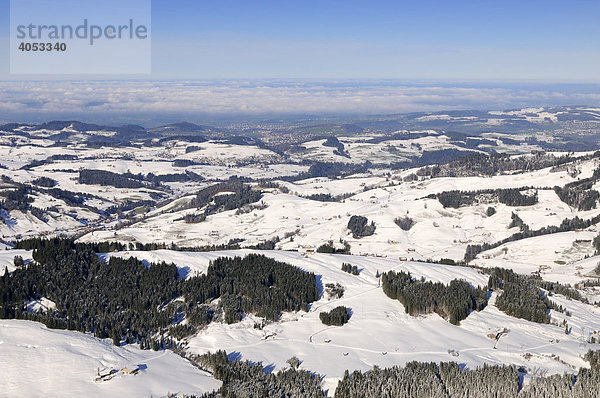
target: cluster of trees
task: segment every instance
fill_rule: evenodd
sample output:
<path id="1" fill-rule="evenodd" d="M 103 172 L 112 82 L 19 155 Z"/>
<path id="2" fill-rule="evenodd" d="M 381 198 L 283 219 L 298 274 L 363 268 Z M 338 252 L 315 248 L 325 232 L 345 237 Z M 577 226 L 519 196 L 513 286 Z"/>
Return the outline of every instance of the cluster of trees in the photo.
<path id="1" fill-rule="evenodd" d="M 591 189 L 597 180 L 597 176 L 595 177 L 589 178 L 567 184 L 563 187 L 555 186 L 554 190 L 560 200 L 572 207 L 573 207 L 580 211 L 587 211 L 596 208 L 598 200 L 600 198 L 600 194 L 598 191 Z"/>
<path id="2" fill-rule="evenodd" d="M 436 194 L 429 195 L 428 198 L 437 198 L 444 207 L 459 208 L 463 206 L 468 206 L 479 203 L 485 198 L 485 202 L 489 202 L 496 201 L 511 206 L 528 206 L 538 203 L 538 197 L 537 191 L 532 195 L 525 195 L 520 191 L 530 189 L 524 186 L 523 188 L 495 189 L 491 189 L 472 191 L 460 191 L 456 190 L 450 191 L 446 191 Z"/>
<path id="3" fill-rule="evenodd" d="M 49 247 L 69 246 L 78 251 L 83 251 L 88 249 L 93 251 L 96 253 L 105 253 L 117 250 L 133 250 L 137 248 L 133 243 L 129 243 L 129 245 L 118 242 L 107 242 L 85 243 L 74 243 L 72 240 L 56 238 L 29 238 L 14 242 L 14 248 L 24 250 L 37 250 Z"/>
<path id="4" fill-rule="evenodd" d="M 203 189 L 197 193 L 195 198 L 189 203 L 189 208 L 204 208 L 204 215 L 206 216 L 223 211 L 238 209 L 246 205 L 259 201 L 262 195 L 262 191 L 253 189 L 250 185 L 244 183 L 237 179 L 213 185 Z M 220 193 L 231 193 L 227 194 L 217 195 Z"/>
<path id="5" fill-rule="evenodd" d="M 17 184 L 14 189 L 7 189 L 1 192 L 0 193 L 0 198 L 3 198 L 0 202 L 0 206 L 7 211 L 18 210 L 25 212 L 31 208 L 31 203 L 35 200 L 29 195 L 32 193 L 31 188 L 23 184 Z"/>
<path id="6" fill-rule="evenodd" d="M 185 280 L 180 278 L 176 265 L 163 263 L 147 265 L 134 258 L 125 259 L 114 257 L 107 262 L 101 261 L 94 250 L 102 248 L 60 239 L 20 241 L 19 247 L 33 249 L 33 261 L 25 267 L 21 265 L 10 275 L 7 271 L 0 279 L 0 318 L 32 318 L 54 328 L 65 328 L 93 333 L 100 338 L 111 337 L 118 343 L 123 337 L 128 341 L 138 341 L 145 348 L 154 347 L 153 336 L 169 330 L 175 320 L 186 314 L 192 328 L 204 326 L 213 319 L 215 310 L 207 304 L 220 297 L 225 320 L 230 323 L 238 321 L 243 313 L 253 312 L 272 320 L 277 318 L 282 311 L 308 310 L 308 304 L 318 299 L 319 292 L 314 274 L 304 272 L 296 267 L 257 255 L 252 255 L 242 258 L 218 258 L 211 263 L 206 274 Z M 46 314 L 27 314 L 24 302 L 45 297 L 56 303 L 56 310 Z M 182 295 L 186 303 L 173 300 Z M 159 346 L 172 343 L 162 341 Z M 186 330 L 176 330 L 177 335 Z"/>
<path id="7" fill-rule="evenodd" d="M 136 176 L 130 173 L 121 174 L 103 170 L 84 169 L 79 171 L 79 175 L 78 182 L 82 184 L 94 185 L 111 186 L 118 188 L 132 188 L 132 189 L 145 187 L 141 180 L 141 176 Z"/>
<path id="8" fill-rule="evenodd" d="M 600 358 L 600 351 L 589 351 L 584 358 L 590 362 L 591 368 L 580 368 L 576 375 L 567 374 L 559 375 L 554 375 L 542 378 L 532 378 L 530 384 L 520 392 L 519 397 L 532 398 L 540 397 L 579 398 L 592 398 L 597 397 L 600 389 L 600 365 L 598 361 Z"/>
<path id="9" fill-rule="evenodd" d="M 305 195 L 307 196 L 299 195 L 299 197 L 300 197 L 311 200 L 323 202 L 340 202 L 344 199 L 352 195 L 353 194 L 342 194 L 335 196 L 334 196 L 329 193 L 315 193 L 317 194 Z"/>
<path id="10" fill-rule="evenodd" d="M 48 189 L 41 190 L 41 191 L 57 199 L 62 200 L 66 203 L 71 206 L 82 206 L 87 198 L 92 198 L 93 196 L 89 194 L 83 193 L 76 193 L 69 191 L 64 190 L 57 188 L 52 188 Z"/>
<path id="11" fill-rule="evenodd" d="M 176 173 L 156 175 L 153 173 L 148 173 L 145 179 L 154 183 L 157 184 L 168 182 L 184 182 L 195 181 L 197 182 L 205 180 L 203 179 L 205 178 L 198 174 L 188 170 L 183 173 Z"/>
<path id="12" fill-rule="evenodd" d="M 0 280 L 0 318 L 19 318 L 25 314 L 24 302 L 31 299 L 48 298 L 57 304 L 56 311 L 45 315 L 45 319 L 41 319 L 47 326 L 90 332 L 101 338 L 116 336 L 120 339 L 125 334 L 129 340 L 146 338 L 172 323 L 174 314 L 177 310 L 176 305 L 166 305 L 180 293 L 177 267 L 172 264 L 154 264 L 149 268 L 137 259 L 112 258 L 106 263 L 100 260 L 94 251 L 88 248 L 78 250 L 69 240 L 49 242 L 33 251 L 33 262 L 17 269 L 11 274 L 6 273 Z"/>
<path id="13" fill-rule="evenodd" d="M 373 165 L 369 160 L 361 164 L 334 162 L 314 162 L 307 160 L 302 162 L 303 164 L 310 165 L 309 170 L 294 176 L 286 176 L 281 179 L 285 181 L 297 181 L 309 178 L 325 177 L 334 178 L 367 172 Z"/>
<path id="14" fill-rule="evenodd" d="M 382 282 L 383 292 L 390 298 L 399 300 L 404 306 L 407 313 L 413 316 L 435 312 L 448 319 L 450 323 L 457 325 L 468 316 L 472 310 L 481 311 L 488 303 L 487 290 L 482 288 L 474 288 L 467 282 L 463 280 L 452 280 L 448 286 L 441 283 L 414 279 L 410 273 L 390 271 L 382 274 Z"/>
<path id="15" fill-rule="evenodd" d="M 339 299 L 339 298 L 343 297 L 344 291 L 344 287 L 338 283 L 335 284 L 331 283 L 327 283 L 325 286 L 325 290 L 329 298 Z"/>
<path id="16" fill-rule="evenodd" d="M 173 167 L 182 168 L 198 165 L 199 163 L 189 159 L 175 159 L 171 163 Z M 186 153 L 189 153 L 203 149 L 201 147 L 193 146 L 189 146 L 187 147 L 186 148 Z"/>
<path id="17" fill-rule="evenodd" d="M 220 298 L 225 314 L 225 322 L 232 323 L 239 321 L 244 313 L 255 313 L 270 320 L 278 319 L 282 311 L 289 311 L 308 310 L 308 304 L 318 299 L 319 295 L 315 275 L 301 270 L 291 265 L 273 260 L 263 255 L 250 254 L 245 257 L 223 257 L 212 261 L 207 270 L 206 274 L 191 278 L 184 282 L 183 291 L 186 298 L 186 302 L 202 304 Z"/>
<path id="18" fill-rule="evenodd" d="M 21 167 L 20 170 L 30 170 L 37 167 L 50 163 L 50 161 L 48 160 L 43 160 L 35 159 L 29 163 L 28 164 Z"/>
<path id="19" fill-rule="evenodd" d="M 452 191 L 445 191 L 440 193 L 436 195 L 428 195 L 432 198 L 437 198 L 443 206 L 445 208 L 449 207 L 454 208 L 458 208 L 462 206 L 466 206 L 471 205 L 475 203 L 475 199 L 476 193 L 471 193 L 454 190 Z"/>
<path id="20" fill-rule="evenodd" d="M 496 302 L 497 308 L 511 316 L 539 323 L 550 323 L 550 317 L 549 311 L 552 307 L 558 309 L 528 277 L 517 274 L 511 270 L 499 268 L 492 269 L 488 283 L 489 289 L 502 289 L 502 293 L 497 297 Z"/>
<path id="21" fill-rule="evenodd" d="M 591 368 L 580 368 L 576 375 L 565 374 L 546 377 L 533 377 L 527 386 L 522 385 L 520 374 L 525 370 L 509 366 L 485 365 L 472 370 L 468 370 L 454 362 L 436 364 L 432 363 L 409 362 L 404 368 L 398 367 L 381 369 L 376 367 L 365 373 L 356 371 L 351 374 L 347 371 L 338 384 L 335 395 L 343 398 L 358 397 L 403 397 L 436 398 L 440 397 L 457 398 L 479 397 L 483 398 L 552 397 L 575 398 L 596 398 L 600 387 L 600 351 L 589 351 L 584 358 L 590 362 Z"/>
<path id="22" fill-rule="evenodd" d="M 511 228 L 518 227 L 522 232 L 525 231 L 529 230 L 529 227 L 516 213 L 512 212 L 511 215 L 511 222 L 508 226 L 509 230 Z"/>
<path id="23" fill-rule="evenodd" d="M 34 199 L 33 195 L 34 191 L 32 186 L 25 184 L 14 183 L 14 187 L 0 192 L 0 210 L 4 210 L 8 212 L 15 210 L 17 210 L 25 213 L 29 211 L 33 216 L 44 222 L 48 221 L 47 211 L 33 206 Z M 0 222 L 4 223 L 4 219 L 0 217 Z"/>
<path id="24" fill-rule="evenodd" d="M 240 249 L 239 243 L 244 239 L 231 239 L 228 244 L 187 247 L 179 247 L 174 244 L 158 243 L 153 242 L 143 244 L 139 242 L 125 244 L 120 242 L 110 242 L 70 243 L 78 250 L 90 249 L 97 253 L 106 253 L 114 251 L 124 251 L 128 250 L 145 251 L 152 251 L 165 249 L 179 251 L 202 252 L 229 250 Z M 47 239 L 39 238 L 30 238 L 14 242 L 15 249 L 32 250 L 42 247 L 47 244 L 51 244 L 55 245 L 63 240 L 59 238 L 51 238 Z"/>
<path id="25" fill-rule="evenodd" d="M 335 202 L 336 198 L 329 193 L 319 193 L 310 195 L 306 196 L 302 196 L 305 198 L 311 200 L 323 202 Z"/>
<path id="26" fill-rule="evenodd" d="M 337 148 L 340 152 L 344 152 L 344 147 L 343 143 L 340 142 L 338 138 L 334 136 L 331 136 L 327 138 L 323 144 L 323 146 L 332 147 L 333 147 Z"/>
<path id="27" fill-rule="evenodd" d="M 199 214 L 193 213 L 187 213 L 183 218 L 184 222 L 190 224 L 198 223 L 202 222 L 206 220 L 206 214 L 204 213 Z"/>
<path id="28" fill-rule="evenodd" d="M 405 217 L 398 217 L 394 219 L 395 224 L 399 226 L 402 230 L 407 231 L 409 230 L 413 227 L 415 223 L 413 219 L 407 216 L 403 216 Z"/>
<path id="29" fill-rule="evenodd" d="M 487 398 L 513 398 L 522 397 L 526 398 L 543 397 L 574 398 L 597 398 L 600 385 L 600 368 L 597 361 L 599 357 L 598 352 L 590 352 L 585 358 L 591 362 L 591 369 L 581 368 L 576 375 L 565 374 L 546 377 L 533 377 L 526 387 L 522 385 L 519 372 L 514 366 L 493 366 L 485 365 L 469 371 L 456 363 L 429 363 L 409 362 L 406 366 L 381 369 L 376 367 L 365 373 L 357 371 L 350 374 L 347 370 L 334 393 L 336 397 L 353 398 L 373 398 L 377 397 L 388 398 L 396 397 L 419 398 L 466 398 L 470 397 Z"/>
<path id="30" fill-rule="evenodd" d="M 537 191 L 532 195 L 524 195 L 520 189 L 503 189 L 499 190 L 498 194 L 498 198 L 499 202 L 504 204 L 508 206 L 528 206 L 536 204 L 538 201 L 538 195 Z"/>
<path id="31" fill-rule="evenodd" d="M 595 249 L 596 253 L 596 254 L 600 253 L 600 234 L 593 239 L 592 243 Z M 600 264 L 599 265 L 600 267 Z"/>
<path id="32" fill-rule="evenodd" d="M 47 177 L 43 176 L 33 180 L 31 184 L 41 187 L 51 188 L 57 185 L 57 183 L 54 179 Z"/>
<path id="33" fill-rule="evenodd" d="M 13 262 L 14 266 L 17 268 L 23 267 L 24 265 L 24 259 L 22 258 L 23 257 L 18 255 L 14 257 Z"/>
<path id="34" fill-rule="evenodd" d="M 244 206 L 237 209 L 235 214 L 237 215 L 246 214 L 250 213 L 256 210 L 263 210 L 267 208 L 268 208 L 268 204 L 264 202 L 260 201 L 262 202 L 245 205 Z"/>
<path id="35" fill-rule="evenodd" d="M 276 244 L 281 241 L 280 240 L 279 236 L 276 236 L 272 238 L 264 241 L 262 241 L 254 245 L 249 245 L 245 246 L 245 248 L 258 250 L 275 250 Z"/>
<path id="36" fill-rule="evenodd" d="M 352 164 L 337 162 L 316 162 L 311 165 L 307 173 L 302 173 L 297 177 L 301 179 L 307 178 L 326 177 L 332 178 L 341 177 L 354 174 L 367 172 L 370 167 L 372 167 L 372 163 L 368 161 L 362 164 Z"/>
<path id="37" fill-rule="evenodd" d="M 341 270 L 345 272 L 350 273 L 353 275 L 359 275 L 359 271 L 358 266 L 349 264 L 350 263 L 342 263 Z"/>
<path id="38" fill-rule="evenodd" d="M 359 238 L 372 235 L 374 234 L 376 227 L 374 222 L 368 223 L 368 219 L 366 217 L 362 216 L 353 215 L 350 219 L 347 226 L 352 233 L 354 238 Z"/>
<path id="39" fill-rule="evenodd" d="M 596 168 L 590 177 L 581 179 L 567 184 L 563 187 L 554 187 L 555 191 L 561 200 L 573 207 L 575 207 L 581 210 L 588 210 L 596 207 L 599 193 L 593 189 L 594 185 L 600 180 L 600 168 Z M 600 156 L 600 151 L 596 151 L 591 157 L 596 158 Z M 574 178 L 579 171 L 575 169 L 575 173 L 570 174 Z"/>
<path id="40" fill-rule="evenodd" d="M 540 275 L 530 276 L 529 278 L 532 283 L 540 288 L 544 289 L 552 294 L 560 294 L 571 299 L 577 300 L 584 303 L 588 303 L 588 301 L 578 290 L 573 288 L 570 286 L 556 282 L 552 282 L 543 280 Z"/>
<path id="41" fill-rule="evenodd" d="M 476 397 L 481 398 L 516 397 L 520 388 L 518 371 L 513 367 L 484 365 L 484 367 L 471 370 L 467 370 L 455 363 L 424 363 L 412 361 L 408 363 L 403 367 L 396 367 L 382 369 L 375 367 L 367 372 L 355 371 L 351 374 L 347 371 L 339 382 L 335 393 L 335 397 L 358 398 L 376 397 L 389 398 L 397 397 L 418 398 L 461 398 Z"/>
<path id="42" fill-rule="evenodd" d="M 592 369 L 600 370 L 600 350 L 596 351 L 589 350 L 586 354 L 585 353 L 584 359 L 590 363 L 591 370 Z"/>
<path id="43" fill-rule="evenodd" d="M 329 136 L 323 144 L 323 146 L 332 147 L 336 148 L 336 150 L 334 150 L 334 154 L 345 157 L 350 158 L 350 156 L 345 152 L 345 148 L 343 143 L 340 142 L 338 138 L 334 136 Z"/>
<path id="44" fill-rule="evenodd" d="M 345 247 L 341 249 L 334 246 L 333 241 L 330 241 L 319 246 L 316 250 L 318 253 L 339 254 L 350 254 L 350 246 L 348 242 L 346 241 L 341 240 L 341 242 L 344 246 Z"/>
<path id="45" fill-rule="evenodd" d="M 350 308 L 343 306 L 339 306 L 328 312 L 322 312 L 319 314 L 319 318 L 324 325 L 331 326 L 341 326 L 349 321 L 351 312 Z"/>
<path id="46" fill-rule="evenodd" d="M 326 397 L 326 393 L 321 388 L 321 376 L 305 370 L 297 369 L 299 363 L 290 358 L 290 368 L 277 372 L 267 372 L 261 363 L 252 363 L 246 360 L 242 361 L 234 359 L 230 360 L 226 352 L 221 350 L 213 354 L 208 353 L 201 356 L 193 355 L 187 357 L 191 362 L 202 368 L 210 370 L 215 378 L 223 382 L 220 390 L 205 394 L 200 398 L 235 397 L 295 397 L 318 398 Z"/>
<path id="47" fill-rule="evenodd" d="M 105 213 L 108 215 L 112 214 L 116 214 L 123 218 L 127 217 L 127 213 L 135 209 L 141 209 L 145 212 L 150 207 L 154 206 L 155 202 L 151 200 L 136 200 L 126 199 L 117 205 L 111 206 L 105 209 Z"/>

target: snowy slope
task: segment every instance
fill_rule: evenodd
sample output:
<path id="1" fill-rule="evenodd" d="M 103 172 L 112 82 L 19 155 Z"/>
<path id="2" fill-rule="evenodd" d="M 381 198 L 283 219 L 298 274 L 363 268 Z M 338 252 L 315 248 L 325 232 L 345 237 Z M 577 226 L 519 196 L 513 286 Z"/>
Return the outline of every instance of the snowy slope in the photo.
<path id="1" fill-rule="evenodd" d="M 566 218 L 578 217 L 587 219 L 600 214 L 600 209 L 578 212 L 561 201 L 551 187 L 576 181 L 567 171 L 544 170 L 491 177 L 448 177 L 406 182 L 400 180 L 407 172 L 388 178 L 373 173 L 334 180 L 323 178 L 281 183 L 291 193 L 285 194 L 275 191 L 264 194 L 261 202 L 268 207 L 237 215 L 235 210 L 218 213 L 197 224 L 186 224 L 182 219 L 184 215 L 197 212 L 193 209 L 181 211 L 149 213 L 147 219 L 117 231 L 97 231 L 82 237 L 80 241 L 120 240 L 126 242 L 171 242 L 184 247 L 220 244 L 226 244 L 232 239 L 243 238 L 243 245 L 253 245 L 278 237 L 283 240 L 276 247 L 285 250 L 313 250 L 328 241 L 338 242 L 342 239 L 350 242 L 352 254 L 379 254 L 420 259 L 434 259 L 449 258 L 462 261 L 468 244 L 497 242 L 518 232 L 518 228 L 508 228 L 513 213 L 517 214 L 533 229 L 559 224 Z M 473 190 L 522 187 L 538 186 L 539 203 L 531 206 L 513 207 L 498 203 L 484 203 L 457 209 L 443 207 L 440 202 L 427 196 L 451 190 Z M 378 226 L 374 235 L 354 240 L 347 227 L 351 215 L 363 215 Z M 318 193 L 337 195 L 346 193 L 353 195 L 340 202 L 320 202 L 298 197 Z M 409 231 L 403 231 L 394 222 L 394 218 L 408 216 L 416 223 Z M 588 176 L 597 164 L 594 160 L 580 165 L 580 179 Z M 489 218 L 485 212 L 491 205 L 497 212 Z M 292 233 L 294 238 L 282 239 Z"/>
<path id="2" fill-rule="evenodd" d="M 0 276 L 4 274 L 6 267 L 10 273 L 15 269 L 14 264 L 14 256 L 21 256 L 23 259 L 25 264 L 32 260 L 32 252 L 23 250 L 5 250 L 3 247 L 0 251 Z"/>
<path id="3" fill-rule="evenodd" d="M 527 274 L 539 271 L 544 279 L 569 284 L 574 284 L 588 278 L 598 263 L 599 257 L 586 258 L 594 254 L 594 249 L 591 242 L 593 238 L 597 236 L 597 232 L 582 231 L 580 232 L 567 232 L 535 237 L 507 243 L 498 247 L 479 254 L 472 264 L 484 267 L 499 267 L 513 269 L 516 273 Z"/>
<path id="4" fill-rule="evenodd" d="M 280 322 L 270 324 L 262 330 L 254 329 L 254 323 L 261 319 L 251 315 L 239 323 L 231 325 L 212 323 L 189 341 L 189 351 L 200 353 L 222 349 L 239 354 L 243 358 L 274 366 L 275 370 L 287 367 L 286 360 L 295 355 L 303 361 L 302 367 L 326 376 L 325 385 L 331 392 L 346 369 L 369 370 L 374 364 L 382 367 L 404 364 L 412 360 L 427 361 L 458 361 L 472 368 L 484 363 L 497 364 L 515 364 L 529 369 L 531 373 L 544 374 L 571 372 L 587 364 L 580 358 L 589 349 L 600 349 L 599 345 L 587 344 L 586 340 L 596 331 L 600 331 L 600 309 L 555 295 L 553 299 L 573 313 L 570 318 L 552 311 L 552 320 L 558 325 L 544 325 L 509 317 L 494 306 L 495 294 L 485 310 L 473 313 L 458 326 L 452 325 L 435 314 L 417 317 L 407 316 L 402 305 L 384 295 L 375 276 L 377 271 L 402 270 L 411 272 L 415 277 L 447 283 L 454 279 L 464 279 L 477 286 L 486 286 L 488 277 L 475 269 L 371 257 L 319 254 L 306 257 L 294 252 L 262 251 L 264 255 L 289 263 L 316 274 L 320 283 L 339 283 L 345 287 L 344 297 L 337 300 L 328 300 L 326 296 L 312 304 L 308 313 L 302 312 L 284 314 Z M 251 250 L 201 253 L 174 252 L 166 250 L 148 252 L 111 253 L 104 256 L 135 257 L 151 262 L 159 261 L 176 262 L 183 277 L 205 272 L 210 260 L 222 256 L 245 255 Z M 327 327 L 320 322 L 318 313 L 330 310 L 340 304 L 352 308 L 352 316 L 348 324 L 341 327 Z M 361 271 L 359 277 L 340 271 L 342 262 L 357 265 Z M 486 336 L 490 333 L 494 333 L 506 327 L 510 332 L 499 341 L 497 349 L 493 348 L 495 341 Z M 564 327 L 558 326 L 564 318 L 573 325 L 571 335 L 564 335 Z M 458 358 L 451 356 L 448 350 L 456 350 L 459 354 Z M 552 354 L 558 355 L 564 363 L 553 358 Z"/>
<path id="5" fill-rule="evenodd" d="M 169 351 L 141 351 L 133 345 L 114 347 L 109 340 L 99 340 L 91 336 L 76 332 L 49 329 L 36 322 L 13 320 L 0 320 L 0 367 L 2 371 L 0 395 L 27 397 L 51 396 L 94 397 L 122 396 L 133 397 L 165 396 L 169 393 L 199 394 L 219 388 L 221 383 L 193 366 L 188 361 Z M 112 380 L 95 382 L 98 369 L 111 368 L 119 370 L 125 367 L 131 368 L 140 367 L 140 372 L 135 375 L 117 374 Z"/>

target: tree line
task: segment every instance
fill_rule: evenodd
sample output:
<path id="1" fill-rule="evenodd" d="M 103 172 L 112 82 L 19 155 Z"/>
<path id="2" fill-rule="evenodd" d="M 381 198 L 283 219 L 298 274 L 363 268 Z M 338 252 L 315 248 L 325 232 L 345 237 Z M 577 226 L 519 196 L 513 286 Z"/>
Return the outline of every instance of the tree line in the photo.
<path id="1" fill-rule="evenodd" d="M 347 273 L 351 273 L 353 275 L 359 275 L 359 271 L 358 266 L 349 264 L 350 263 L 342 263 L 341 270 Z"/>
<path id="2" fill-rule="evenodd" d="M 530 187 L 523 187 L 521 188 L 495 189 L 489 189 L 473 191 L 461 191 L 457 190 L 447 191 L 426 196 L 432 199 L 437 198 L 444 207 L 457 208 L 477 204 L 484 200 L 486 203 L 493 202 L 499 202 L 509 206 L 529 206 L 538 203 L 538 196 L 537 191 L 532 195 L 526 195 L 522 193 L 523 190 L 534 189 Z"/>
<path id="3" fill-rule="evenodd" d="M 557 167 L 578 161 L 600 157 L 600 152 L 580 157 L 565 155 L 558 157 L 551 153 L 537 152 L 530 155 L 522 156 L 513 156 L 506 154 L 493 154 L 474 153 L 464 156 L 456 158 L 445 164 L 427 167 L 423 167 L 421 174 L 434 177 L 479 176 L 492 176 L 514 171 L 532 171 L 539 170 L 550 167 Z"/>
<path id="4" fill-rule="evenodd" d="M 186 355 L 187 359 L 200 368 L 210 370 L 215 378 L 223 382 L 221 388 L 214 392 L 205 394 L 200 398 L 235 397 L 297 397 L 316 398 L 327 397 L 321 386 L 321 376 L 310 371 L 299 369 L 295 366 L 276 372 L 267 372 L 261 363 L 254 363 L 244 360 L 230 359 L 224 350 L 219 351 L 202 355 Z"/>
<path id="5" fill-rule="evenodd" d="M 134 175 L 130 173 L 120 174 L 104 170 L 84 169 L 79 171 L 78 183 L 82 184 L 93 185 L 112 186 L 119 188 L 129 188 L 133 189 L 146 187 L 142 181 L 143 177 L 140 175 Z"/>
<path id="6" fill-rule="evenodd" d="M 410 362 L 403 367 L 395 367 L 382 369 L 375 367 L 367 372 L 355 371 L 351 374 L 347 371 L 339 382 L 335 393 L 335 397 L 354 398 L 392 398 L 396 397 L 415 398 L 530 398 L 545 397 L 568 398 L 597 398 L 600 387 L 600 368 L 598 364 L 599 352 L 589 351 L 585 358 L 590 362 L 591 368 L 580 368 L 576 375 L 567 374 L 544 377 L 532 377 L 528 385 L 523 387 L 520 375 L 527 371 L 513 366 L 484 365 L 471 370 L 452 362 L 436 364 L 432 363 Z"/>
<path id="7" fill-rule="evenodd" d="M 464 261 L 468 262 L 476 258 L 479 253 L 498 247 L 506 243 L 523 239 L 555 233 L 573 231 L 577 229 L 583 229 L 600 222 L 600 215 L 597 215 L 589 219 L 583 220 L 577 216 L 571 219 L 564 219 L 559 226 L 551 226 L 543 227 L 537 230 L 532 230 L 528 228 L 522 228 L 523 230 L 497 242 L 471 245 L 467 246 L 465 254 Z M 600 246 L 600 240 L 598 242 Z"/>

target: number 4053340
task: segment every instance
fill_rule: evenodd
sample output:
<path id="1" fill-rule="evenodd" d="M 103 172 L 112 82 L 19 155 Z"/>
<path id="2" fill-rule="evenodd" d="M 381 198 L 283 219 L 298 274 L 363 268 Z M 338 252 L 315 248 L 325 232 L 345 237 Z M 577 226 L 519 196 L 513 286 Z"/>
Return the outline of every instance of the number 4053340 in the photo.
<path id="1" fill-rule="evenodd" d="M 66 43 L 49 43 L 51 42 L 43 43 L 33 43 L 23 42 L 19 45 L 18 49 L 22 51 L 45 52 L 43 51 L 49 52 L 53 51 L 58 52 L 64 52 L 67 48 Z"/>

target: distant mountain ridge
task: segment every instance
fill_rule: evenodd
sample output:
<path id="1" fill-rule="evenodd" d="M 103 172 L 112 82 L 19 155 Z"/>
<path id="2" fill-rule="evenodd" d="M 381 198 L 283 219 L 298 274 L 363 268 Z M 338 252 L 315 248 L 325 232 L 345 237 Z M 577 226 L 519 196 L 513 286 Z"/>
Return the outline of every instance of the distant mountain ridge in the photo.
<path id="1" fill-rule="evenodd" d="M 372 143 L 407 139 L 434 133 L 448 136 L 452 144 L 469 151 L 476 149 L 484 142 L 489 144 L 485 152 L 493 152 L 496 143 L 490 140 L 490 134 L 506 143 L 517 145 L 526 143 L 544 150 L 580 151 L 599 148 L 600 138 L 600 108 L 585 106 L 564 106 L 515 109 L 502 111 L 460 110 L 398 114 L 331 118 L 317 117 L 301 119 L 296 118 L 249 122 L 217 127 L 182 121 L 149 128 L 133 124 L 118 126 L 92 124 L 74 120 L 56 120 L 38 124 L 11 123 L 0 125 L 0 135 L 12 135 L 30 138 L 41 137 L 55 141 L 59 145 L 77 142 L 96 146 L 105 145 L 129 145 L 133 142 L 148 146 L 155 142 L 176 141 L 199 143 L 213 140 L 234 145 L 255 146 L 283 154 L 291 150 L 296 152 L 302 143 L 332 137 L 364 136 Z M 516 135 L 525 135 L 526 139 L 515 139 Z M 549 137 L 541 138 L 544 133 Z"/>

